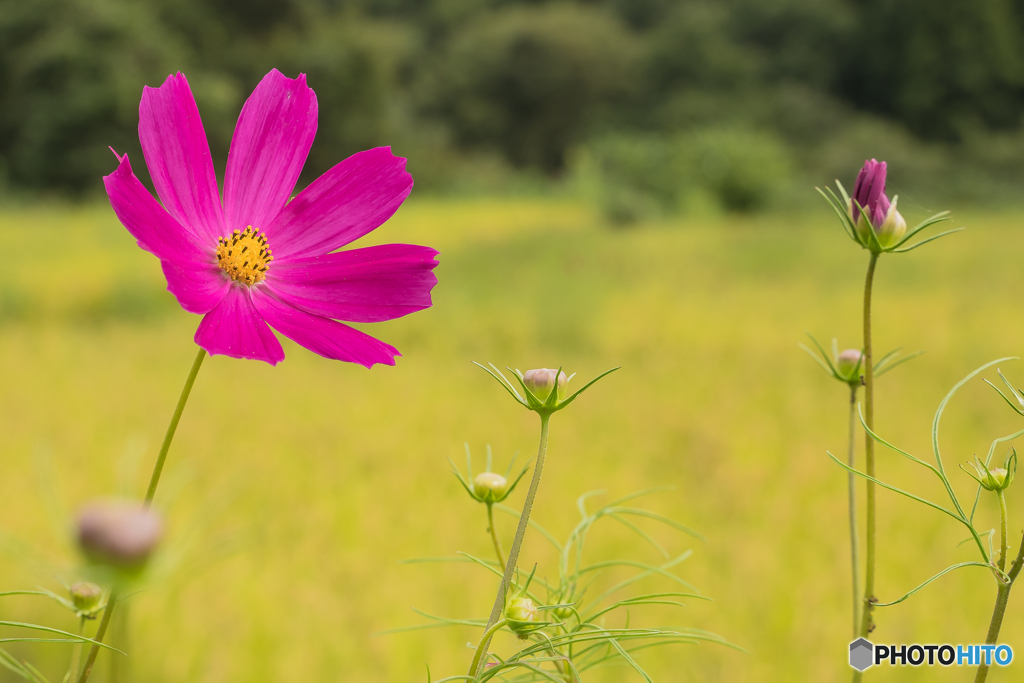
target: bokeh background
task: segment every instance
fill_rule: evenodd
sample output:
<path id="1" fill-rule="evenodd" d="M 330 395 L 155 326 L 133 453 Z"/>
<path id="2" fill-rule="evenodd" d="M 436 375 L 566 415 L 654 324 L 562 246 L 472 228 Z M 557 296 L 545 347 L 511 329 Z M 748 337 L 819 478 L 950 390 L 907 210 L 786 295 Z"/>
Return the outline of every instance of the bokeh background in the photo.
<path id="1" fill-rule="evenodd" d="M 464 628 L 372 635 L 423 621 L 411 608 L 456 617 L 484 616 L 494 596 L 494 580 L 467 565 L 402 565 L 409 558 L 488 552 L 485 515 L 447 471 L 468 442 L 480 465 L 489 443 L 499 464 L 536 448 L 536 419 L 514 405 L 471 360 L 523 368 L 562 365 L 584 378 L 623 365 L 553 422 L 552 450 L 535 518 L 561 537 L 576 523 L 575 497 L 598 488 L 614 497 L 659 484 L 675 486 L 644 503 L 704 532 L 707 544 L 659 533 L 672 551 L 695 550 L 679 572 L 716 601 L 672 612 L 651 608 L 633 619 L 711 629 L 746 651 L 706 645 L 648 652 L 640 660 L 659 681 L 836 680 L 848 676 L 849 606 L 844 473 L 824 455 L 845 449 L 846 392 L 797 349 L 805 331 L 857 347 L 865 253 L 849 241 L 812 187 L 839 178 L 848 185 L 867 156 L 890 161 L 890 186 L 910 224 L 947 207 L 968 231 L 907 255 L 882 258 L 877 281 L 877 348 L 927 352 L 880 381 L 877 426 L 892 441 L 927 459 L 932 412 L 951 385 L 982 362 L 1021 353 L 1019 187 L 1024 179 L 1024 4 L 1018 2 L 686 1 L 502 2 L 498 0 L 233 1 L 34 0 L 0 6 L 0 589 L 59 588 L 76 570 L 69 532 L 76 506 L 97 495 L 140 495 L 191 359 L 196 318 L 177 308 L 152 257 L 140 251 L 103 201 L 101 176 L 114 168 L 108 145 L 141 161 L 136 131 L 140 91 L 179 69 L 191 80 L 219 170 L 244 98 L 270 68 L 306 74 L 320 101 L 320 124 L 303 183 L 354 151 L 386 143 L 408 158 L 417 189 L 393 220 L 359 244 L 413 241 L 442 251 L 433 309 L 367 330 L 402 349 L 397 367 L 368 370 L 323 360 L 286 341 L 287 360 L 277 368 L 217 357 L 206 362 L 182 422 L 156 502 L 171 525 L 161 571 L 115 623 L 115 641 L 132 654 L 126 662 L 102 656 L 97 681 L 420 681 L 465 670 L 478 631 Z M 970 568 L 879 614 L 878 642 L 979 642 L 984 637 L 995 589 L 990 574 Z M 882 494 L 879 596 L 891 600 L 948 564 L 972 558 L 959 527 L 935 513 Z M 1022 425 L 990 389 L 975 381 L 951 404 L 942 434 L 948 470 Z M 73 617 L 32 597 L 0 602 L 0 618 L 74 628 Z M 943 489 L 897 455 L 881 453 L 881 476 L 941 503 Z M 619 554 L 655 563 L 657 553 L 620 529 L 594 539 L 594 558 Z M 69 651 L 50 645 L 8 647 L 60 681 Z M 963 680 L 969 671 L 873 671 L 876 680 Z M 1002 640 L 1019 645 L 1024 634 L 1013 600 Z M 1010 489 L 1011 536 L 1021 532 L 1024 508 Z M 523 557 L 551 565 L 543 543 L 531 537 Z M 597 682 L 637 679 L 628 669 L 595 673 Z M 1024 370 L 1008 360 L 1003 370 L 1024 384 Z M 971 495 L 970 479 L 954 471 L 960 493 Z M 997 521 L 986 500 L 982 525 Z"/>

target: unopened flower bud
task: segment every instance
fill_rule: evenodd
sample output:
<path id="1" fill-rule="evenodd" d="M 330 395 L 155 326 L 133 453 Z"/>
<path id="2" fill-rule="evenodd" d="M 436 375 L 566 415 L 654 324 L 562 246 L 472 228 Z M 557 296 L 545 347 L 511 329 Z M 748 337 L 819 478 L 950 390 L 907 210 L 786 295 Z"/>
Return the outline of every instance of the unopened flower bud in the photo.
<path id="1" fill-rule="evenodd" d="M 565 606 L 559 607 L 554 610 L 554 615 L 563 621 L 570 618 L 574 614 L 573 607 L 574 606 L 569 605 Z"/>
<path id="2" fill-rule="evenodd" d="M 989 470 L 987 474 L 983 473 L 981 477 L 982 485 L 986 490 L 1001 490 L 1007 486 L 1007 470 L 1003 468 L 994 468 Z"/>
<path id="3" fill-rule="evenodd" d="M 568 379 L 564 372 L 546 368 L 528 370 L 523 376 L 523 382 L 540 401 L 546 400 L 555 386 L 557 373 L 557 398 L 560 400 L 564 398 L 566 384 Z"/>
<path id="4" fill-rule="evenodd" d="M 99 501 L 90 504 L 81 510 L 78 519 L 78 542 L 85 555 L 93 562 L 129 569 L 141 567 L 158 544 L 162 535 L 163 525 L 160 516 L 140 504 L 123 501 Z"/>
<path id="5" fill-rule="evenodd" d="M 897 199 L 894 198 L 887 210 L 884 220 L 881 223 L 875 230 L 878 241 L 882 248 L 888 248 L 896 245 L 906 232 L 907 226 L 906 221 L 896 209 Z"/>
<path id="6" fill-rule="evenodd" d="M 505 477 L 499 474 L 492 472 L 484 472 L 477 475 L 473 481 L 473 493 L 480 500 L 484 502 L 494 502 L 502 500 L 507 490 L 508 483 Z"/>
<path id="7" fill-rule="evenodd" d="M 69 591 L 72 602 L 78 612 L 83 613 L 89 613 L 95 611 L 99 605 L 103 592 L 99 585 L 84 581 L 75 583 L 70 587 Z"/>
<path id="8" fill-rule="evenodd" d="M 862 364 L 863 354 L 859 349 L 848 349 L 841 352 L 838 356 L 836 362 L 836 368 L 841 375 L 849 380 L 858 379 L 853 375 L 858 370 L 858 366 Z"/>
<path id="9" fill-rule="evenodd" d="M 975 463 L 969 463 L 974 471 L 972 472 L 961 466 L 983 488 L 990 491 L 1001 491 L 1007 489 L 1013 482 L 1016 470 L 1017 460 L 1016 450 L 1012 450 L 1006 459 L 1002 468 L 990 468 L 975 456 Z"/>
<path id="10" fill-rule="evenodd" d="M 518 597 L 511 600 L 506 608 L 505 617 L 511 631 L 522 638 L 538 629 L 536 625 L 539 613 L 532 599 L 524 597 Z"/>

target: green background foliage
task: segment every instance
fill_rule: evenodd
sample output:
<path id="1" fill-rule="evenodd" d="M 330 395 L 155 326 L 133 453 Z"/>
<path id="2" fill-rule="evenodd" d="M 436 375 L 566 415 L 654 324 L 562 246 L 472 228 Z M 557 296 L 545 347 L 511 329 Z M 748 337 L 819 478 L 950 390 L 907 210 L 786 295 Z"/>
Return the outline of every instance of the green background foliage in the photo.
<path id="1" fill-rule="evenodd" d="M 680 137 L 715 137 L 712 148 L 769 151 L 770 182 L 741 171 L 743 189 L 693 181 L 695 158 L 678 165 L 647 153 L 604 179 L 602 193 L 634 193 L 635 199 L 611 199 L 611 218 L 704 206 L 743 211 L 792 201 L 782 189 L 841 177 L 866 156 L 884 156 L 908 171 L 898 190 L 924 201 L 951 194 L 976 201 L 1015 200 L 1024 143 L 1020 113 L 1024 98 L 1024 2 L 1009 0 L 982 3 L 827 0 L 257 0 L 28 0 L 0 6 L 0 178 L 9 192 L 51 190 L 79 194 L 100 193 L 100 176 L 113 167 L 107 144 L 138 157 L 137 107 L 143 83 L 156 87 L 173 70 L 186 72 L 197 96 L 216 160 L 224 160 L 237 113 L 254 84 L 271 68 L 307 75 L 320 100 L 320 128 L 305 176 L 308 181 L 351 152 L 388 143 L 408 157 L 421 191 L 508 191 L 526 179 L 595 178 L 573 161 L 584 157 L 622 167 L 609 136 L 672 147 Z M 670 192 L 646 189 L 652 176 Z M 736 167 L 760 163 L 757 152 Z M 697 189 L 702 201 L 686 200 Z"/>

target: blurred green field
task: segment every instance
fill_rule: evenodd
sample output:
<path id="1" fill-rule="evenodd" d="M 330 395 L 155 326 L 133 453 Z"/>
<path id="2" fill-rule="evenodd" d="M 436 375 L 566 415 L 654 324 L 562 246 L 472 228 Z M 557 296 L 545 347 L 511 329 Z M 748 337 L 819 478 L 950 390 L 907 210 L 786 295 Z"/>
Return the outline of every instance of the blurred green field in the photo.
<path id="1" fill-rule="evenodd" d="M 551 453 L 534 518 L 562 536 L 576 523 L 575 497 L 598 488 L 617 496 L 658 484 L 677 487 L 645 503 L 707 534 L 708 544 L 659 533 L 674 552 L 695 549 L 679 573 L 715 600 L 674 612 L 637 609 L 634 625 L 675 623 L 714 630 L 747 652 L 712 645 L 645 652 L 639 659 L 658 681 L 828 681 L 847 678 L 846 645 L 850 639 L 844 474 L 824 453 L 844 451 L 846 393 L 797 348 L 805 330 L 855 347 L 866 254 L 846 239 L 825 206 L 810 215 L 678 220 L 618 232 L 600 225 L 583 206 L 556 200 L 413 200 L 371 240 L 429 244 L 442 252 L 433 309 L 369 329 L 403 351 L 396 368 L 365 369 L 327 361 L 285 341 L 286 361 L 277 367 L 216 357 L 206 362 L 180 426 L 157 501 L 170 520 L 168 544 L 182 560 L 173 572 L 130 600 L 130 671 L 121 681 L 424 681 L 428 662 L 435 677 L 463 672 L 479 632 L 466 628 L 371 636 L 376 631 L 423 622 L 410 608 L 459 617 L 487 615 L 496 582 L 469 565 L 407 565 L 402 559 L 489 550 L 483 507 L 469 500 L 447 469 L 468 442 L 479 459 L 491 443 L 498 463 L 536 448 L 536 418 L 514 405 L 472 360 L 523 368 L 562 365 L 582 380 L 614 365 L 624 366 L 553 420 Z M 191 340 L 199 318 L 181 311 L 166 291 L 156 260 L 138 249 L 106 206 L 8 209 L 0 218 L 0 472 L 0 588 L 58 587 L 75 560 L 67 535 L 74 508 L 97 494 L 141 493 L 195 348 Z M 905 256 L 883 256 L 877 278 L 877 348 L 927 352 L 880 381 L 877 420 L 882 435 L 928 459 L 931 414 L 950 386 L 982 362 L 1022 351 L 1021 216 L 959 212 L 955 219 L 970 230 Z M 982 643 L 996 587 L 986 571 L 966 568 L 899 606 L 879 610 L 876 642 Z M 880 496 L 880 599 L 891 600 L 948 564 L 973 558 L 960 527 L 936 513 L 884 494 Z M 990 389 L 975 381 L 951 404 L 942 436 L 949 470 L 965 496 L 974 489 L 955 466 L 1022 425 Z M 882 451 L 880 476 L 942 503 L 941 487 L 895 454 Z M 4 598 L 0 617 L 74 628 L 72 616 L 28 598 Z M 619 529 L 593 540 L 594 558 L 614 552 L 657 562 L 655 551 Z M 872 681 L 964 680 L 973 673 L 955 669 L 872 671 Z M 59 681 L 68 649 L 52 646 L 17 649 Z M 1001 640 L 1024 648 L 1019 596 L 1012 600 Z M 1012 538 L 1024 528 L 1024 504 L 1013 488 L 1009 494 Z M 551 556 L 534 533 L 520 563 L 549 562 Z M 595 681 L 640 680 L 626 668 L 595 674 Z M 1003 370 L 1024 384 L 1024 367 L 1009 361 Z M 993 524 L 995 508 L 986 500 L 980 514 Z M 1012 680 L 1011 672 L 995 672 L 990 681 Z M 525 486 L 508 503 L 520 506 Z"/>

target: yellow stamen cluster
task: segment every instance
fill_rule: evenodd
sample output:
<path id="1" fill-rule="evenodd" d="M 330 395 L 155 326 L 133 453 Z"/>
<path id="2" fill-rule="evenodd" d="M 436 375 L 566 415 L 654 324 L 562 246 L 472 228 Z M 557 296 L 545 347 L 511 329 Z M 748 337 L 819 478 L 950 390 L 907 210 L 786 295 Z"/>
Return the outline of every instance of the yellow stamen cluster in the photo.
<path id="1" fill-rule="evenodd" d="M 244 231 L 234 230 L 232 236 L 227 238 L 218 238 L 217 255 L 218 265 L 234 280 L 251 286 L 263 280 L 273 257 L 265 236 L 259 233 L 259 229 L 248 226 Z"/>

